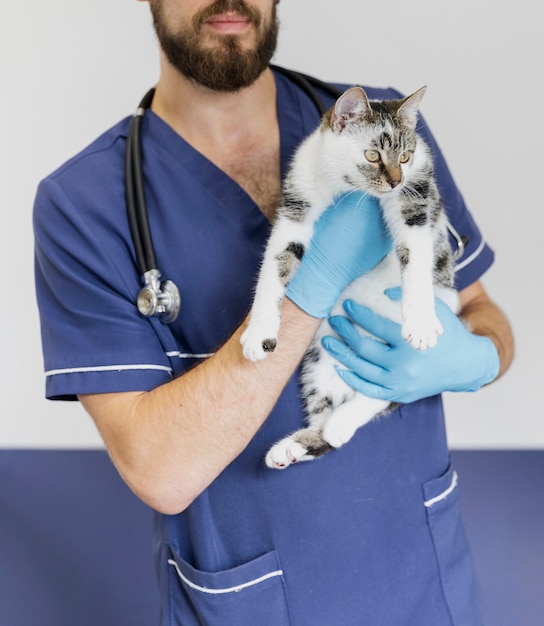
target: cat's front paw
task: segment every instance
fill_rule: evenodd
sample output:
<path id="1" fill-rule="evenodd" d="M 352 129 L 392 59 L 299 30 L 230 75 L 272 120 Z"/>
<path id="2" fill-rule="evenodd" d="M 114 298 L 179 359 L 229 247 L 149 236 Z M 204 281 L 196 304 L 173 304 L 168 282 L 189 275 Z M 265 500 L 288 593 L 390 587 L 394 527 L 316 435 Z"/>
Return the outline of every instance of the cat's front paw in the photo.
<path id="1" fill-rule="evenodd" d="M 264 359 L 271 352 L 275 350 L 277 343 L 277 338 L 275 332 L 268 335 L 264 334 L 262 330 L 254 325 L 250 324 L 243 333 L 240 340 L 245 358 L 252 361 L 258 361 Z"/>
<path id="2" fill-rule="evenodd" d="M 424 350 L 436 346 L 439 337 L 443 332 L 443 326 L 434 314 L 431 316 L 419 316 L 405 319 L 402 326 L 402 337 L 414 348 L 418 350 Z"/>

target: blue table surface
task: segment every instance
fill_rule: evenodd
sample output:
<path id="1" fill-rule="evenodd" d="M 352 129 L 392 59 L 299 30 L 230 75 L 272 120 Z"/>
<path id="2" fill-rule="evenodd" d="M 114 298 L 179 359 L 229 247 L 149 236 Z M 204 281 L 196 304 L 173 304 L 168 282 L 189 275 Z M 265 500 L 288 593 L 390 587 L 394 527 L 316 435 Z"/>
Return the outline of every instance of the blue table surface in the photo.
<path id="1" fill-rule="evenodd" d="M 103 450 L 0 450 L 0 626 L 150 626 L 157 623 L 158 607 L 151 548 L 152 512 L 128 490 Z M 453 451 L 452 458 L 459 475 L 466 530 L 472 547 L 481 588 L 487 624 L 491 626 L 540 626 L 544 620 L 544 451 L 471 451 Z"/>

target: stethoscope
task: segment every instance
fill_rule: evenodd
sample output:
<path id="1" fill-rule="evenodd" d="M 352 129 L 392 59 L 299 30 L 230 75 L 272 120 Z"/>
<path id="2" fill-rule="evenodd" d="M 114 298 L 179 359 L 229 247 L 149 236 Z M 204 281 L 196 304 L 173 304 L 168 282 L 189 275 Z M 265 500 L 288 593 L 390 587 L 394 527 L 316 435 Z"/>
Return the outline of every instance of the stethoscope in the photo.
<path id="1" fill-rule="evenodd" d="M 142 159 L 141 130 L 142 120 L 151 103 L 156 89 L 152 88 L 146 93 L 132 117 L 127 138 L 125 161 L 125 190 L 127 214 L 138 266 L 144 286 L 139 292 L 137 298 L 137 309 L 145 317 L 156 316 L 162 323 L 169 324 L 177 319 L 181 306 L 181 297 L 178 287 L 170 280 L 161 281 L 161 274 L 158 268 L 154 246 L 151 234 L 145 195 Z M 270 66 L 276 71 L 286 76 L 304 91 L 311 100 L 321 116 L 327 111 L 317 91 L 317 87 L 330 94 L 336 99 L 343 93 L 341 89 L 308 75 L 276 66 Z M 457 248 L 454 252 L 454 258 L 458 259 L 464 254 L 467 238 L 459 234 L 448 221 L 448 229 L 456 242 Z"/>

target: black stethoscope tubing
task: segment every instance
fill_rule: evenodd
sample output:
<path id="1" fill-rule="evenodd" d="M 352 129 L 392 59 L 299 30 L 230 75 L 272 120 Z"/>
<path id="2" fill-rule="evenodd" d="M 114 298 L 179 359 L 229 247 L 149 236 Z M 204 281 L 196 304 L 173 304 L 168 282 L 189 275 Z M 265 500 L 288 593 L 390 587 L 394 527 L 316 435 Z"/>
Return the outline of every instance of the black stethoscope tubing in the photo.
<path id="1" fill-rule="evenodd" d="M 154 87 L 145 94 L 132 117 L 127 137 L 125 160 L 125 192 L 127 215 L 138 267 L 145 285 L 138 295 L 138 309 L 145 316 L 157 315 L 163 322 L 170 323 L 177 318 L 181 302 L 178 288 L 170 281 L 160 282 L 160 273 L 158 269 L 156 255 L 151 233 L 145 195 L 141 138 L 141 125 L 146 111 L 151 105 L 155 91 Z M 299 87 L 311 100 L 321 116 L 325 113 L 326 108 L 316 89 L 321 89 L 337 99 L 343 92 L 340 88 L 305 74 L 273 65 L 272 69 L 284 75 Z M 448 228 L 457 242 L 456 259 L 463 255 L 467 238 L 459 236 L 448 221 Z"/>
<path id="2" fill-rule="evenodd" d="M 134 244 L 137 261 L 141 275 L 152 269 L 157 269 L 157 261 L 150 229 L 144 187 L 141 138 L 141 127 L 145 111 L 150 107 L 154 94 L 155 88 L 149 90 L 141 101 L 132 118 L 127 138 L 125 165 L 125 186 L 127 213 L 131 234 Z"/>
<path id="3" fill-rule="evenodd" d="M 144 185 L 142 148 L 141 141 L 141 129 L 143 118 L 153 99 L 156 89 L 152 88 L 145 94 L 132 117 L 127 137 L 125 160 L 125 196 L 128 221 L 138 267 L 144 286 L 138 294 L 137 305 L 140 312 L 146 316 L 157 315 L 164 323 L 170 323 L 178 317 L 180 303 L 179 289 L 170 281 L 161 282 L 149 221 Z M 315 88 L 321 88 L 336 98 L 342 93 L 340 89 L 307 75 L 276 66 L 270 66 L 275 70 L 286 76 L 302 89 L 312 101 L 321 116 L 327 110 L 317 92 Z"/>

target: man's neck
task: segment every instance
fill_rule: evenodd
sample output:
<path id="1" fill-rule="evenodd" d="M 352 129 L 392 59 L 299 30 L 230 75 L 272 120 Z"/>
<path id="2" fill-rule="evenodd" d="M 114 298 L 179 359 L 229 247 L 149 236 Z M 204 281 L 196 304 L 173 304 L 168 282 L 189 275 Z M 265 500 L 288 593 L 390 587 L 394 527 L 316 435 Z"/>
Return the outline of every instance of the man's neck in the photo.
<path id="1" fill-rule="evenodd" d="M 197 84 L 181 75 L 168 64 L 163 64 L 161 75 L 156 91 L 152 106 L 153 111 L 197 149 L 207 152 L 220 147 L 246 146 L 259 141 L 270 133 L 272 127 L 277 126 L 275 83 L 272 72 L 268 69 L 249 87 L 233 93 L 214 91 Z"/>

